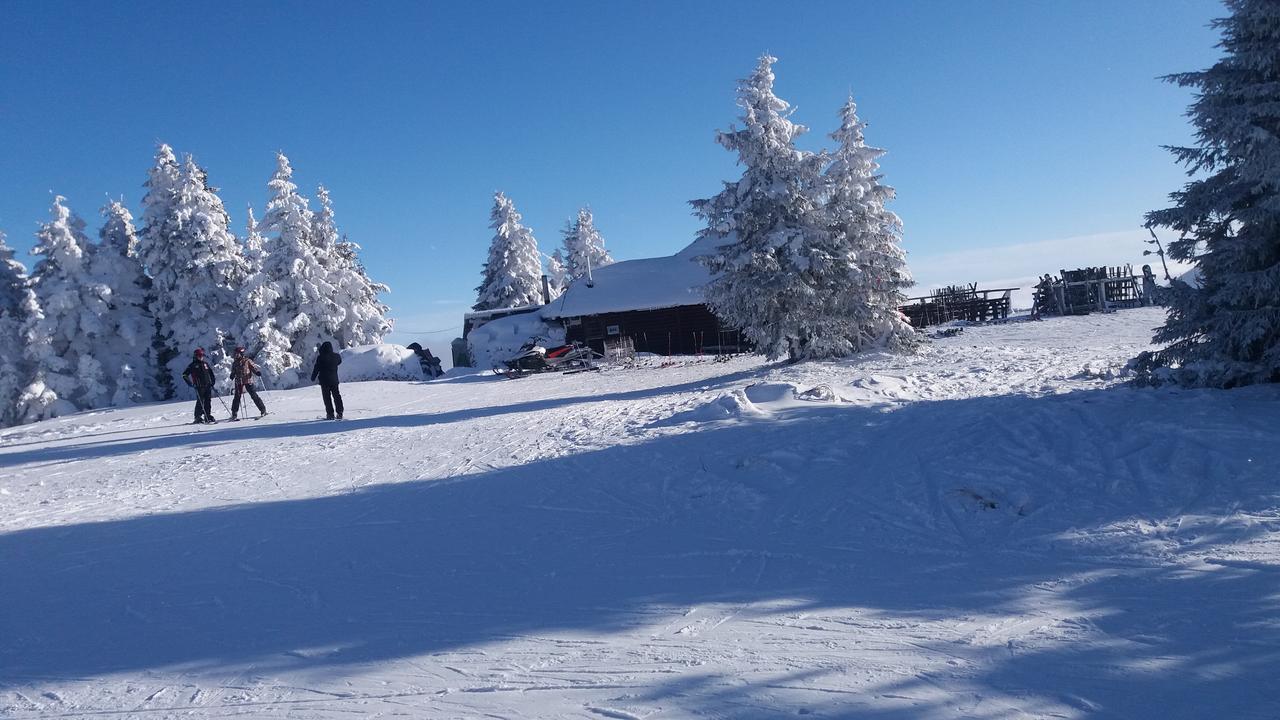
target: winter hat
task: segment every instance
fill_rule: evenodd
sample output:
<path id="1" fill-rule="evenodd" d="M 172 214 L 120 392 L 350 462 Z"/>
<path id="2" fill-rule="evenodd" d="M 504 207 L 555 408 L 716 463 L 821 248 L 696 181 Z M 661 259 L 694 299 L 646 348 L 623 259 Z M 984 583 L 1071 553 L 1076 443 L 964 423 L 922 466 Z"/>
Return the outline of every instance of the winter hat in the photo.
<path id="1" fill-rule="evenodd" d="M 234 351 L 236 355 L 244 354 L 246 349 L 242 346 L 237 346 Z"/>
<path id="2" fill-rule="evenodd" d="M 194 352 L 194 356 L 198 358 L 204 356 L 205 352 L 203 348 L 196 348 Z"/>

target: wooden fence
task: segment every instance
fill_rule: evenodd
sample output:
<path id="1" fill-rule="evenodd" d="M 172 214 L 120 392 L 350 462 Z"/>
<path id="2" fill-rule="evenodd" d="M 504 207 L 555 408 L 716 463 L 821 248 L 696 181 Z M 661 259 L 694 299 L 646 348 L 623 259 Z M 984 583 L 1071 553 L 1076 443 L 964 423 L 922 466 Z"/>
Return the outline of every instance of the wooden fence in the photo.
<path id="1" fill-rule="evenodd" d="M 1079 315 L 1099 311 L 1105 312 L 1112 309 L 1136 307 L 1143 304 L 1142 275 L 1134 275 L 1131 264 L 1120 267 L 1096 267 L 1060 271 L 1060 276 L 1056 278 L 1047 274 L 1042 277 L 1035 289 L 1033 315 Z"/>
<path id="2" fill-rule="evenodd" d="M 957 320 L 963 320 L 976 322 L 1007 319 L 1010 311 L 1011 293 L 1016 288 L 979 289 L 975 282 L 970 284 L 950 286 L 933 291 L 927 296 L 908 298 L 908 304 L 900 308 L 914 327 L 924 327 Z"/>

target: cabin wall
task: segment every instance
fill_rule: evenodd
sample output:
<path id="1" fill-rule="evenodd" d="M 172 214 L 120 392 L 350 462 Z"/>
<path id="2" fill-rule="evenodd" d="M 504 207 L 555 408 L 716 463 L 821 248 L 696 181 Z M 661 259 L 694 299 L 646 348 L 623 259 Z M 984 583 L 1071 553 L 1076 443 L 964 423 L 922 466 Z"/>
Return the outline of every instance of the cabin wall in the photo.
<path id="1" fill-rule="evenodd" d="M 606 339 L 624 336 L 632 338 L 636 351 L 664 355 L 693 355 L 707 353 L 736 352 L 747 349 L 745 341 L 736 330 L 723 326 L 715 315 L 703 305 L 690 305 L 670 308 L 631 311 L 562 319 L 566 326 L 567 338 L 587 344 L 598 352 L 603 352 Z"/>

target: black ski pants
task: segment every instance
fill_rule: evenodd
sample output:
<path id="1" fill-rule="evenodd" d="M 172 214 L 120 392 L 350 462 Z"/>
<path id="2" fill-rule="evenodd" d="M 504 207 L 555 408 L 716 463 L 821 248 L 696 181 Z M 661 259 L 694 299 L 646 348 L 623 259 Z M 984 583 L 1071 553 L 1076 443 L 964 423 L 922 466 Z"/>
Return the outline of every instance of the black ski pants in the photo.
<path id="1" fill-rule="evenodd" d="M 231 407 L 231 412 L 233 417 L 237 416 L 243 394 L 247 393 L 262 415 L 266 412 L 265 405 L 256 392 L 253 384 L 246 383 L 237 386 L 235 390 Z"/>
<path id="2" fill-rule="evenodd" d="M 337 415 L 342 415 L 344 411 L 342 398 L 339 389 L 338 383 L 326 384 L 321 384 L 322 396 L 326 411 L 326 417 L 333 420 L 336 408 Z"/>
<path id="3" fill-rule="evenodd" d="M 194 418 L 196 422 L 213 420 L 211 412 L 211 394 L 212 388 L 207 386 L 195 386 L 195 390 L 197 395 L 196 401 Z"/>

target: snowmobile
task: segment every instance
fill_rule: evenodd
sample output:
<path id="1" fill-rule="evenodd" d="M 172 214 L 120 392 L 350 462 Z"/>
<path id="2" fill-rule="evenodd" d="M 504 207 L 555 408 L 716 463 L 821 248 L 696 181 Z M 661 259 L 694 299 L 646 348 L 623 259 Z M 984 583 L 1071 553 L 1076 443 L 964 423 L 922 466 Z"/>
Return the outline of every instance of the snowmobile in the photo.
<path id="1" fill-rule="evenodd" d="M 542 338 L 534 338 L 523 344 L 516 356 L 508 360 L 503 361 L 502 366 L 494 366 L 494 372 L 512 379 L 543 372 L 578 372 L 597 369 L 594 361 L 602 356 L 588 347 L 576 342 L 548 348 L 544 346 Z"/>

